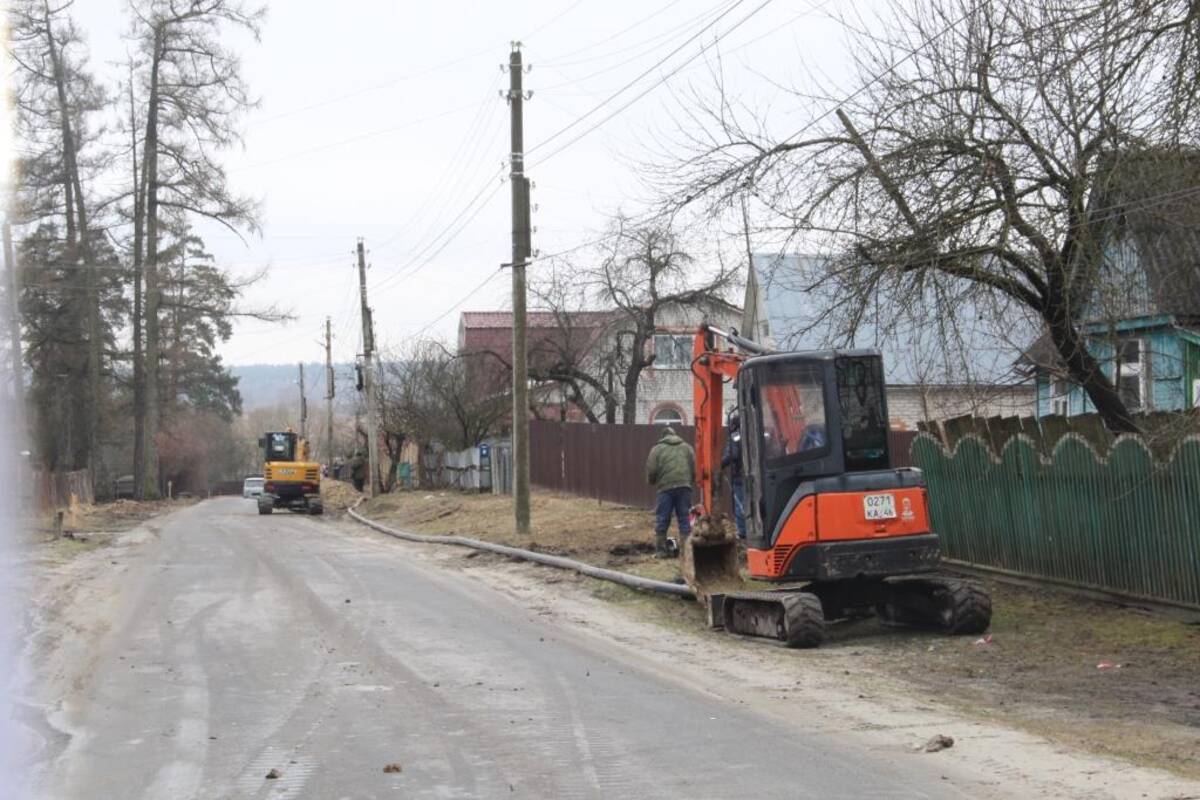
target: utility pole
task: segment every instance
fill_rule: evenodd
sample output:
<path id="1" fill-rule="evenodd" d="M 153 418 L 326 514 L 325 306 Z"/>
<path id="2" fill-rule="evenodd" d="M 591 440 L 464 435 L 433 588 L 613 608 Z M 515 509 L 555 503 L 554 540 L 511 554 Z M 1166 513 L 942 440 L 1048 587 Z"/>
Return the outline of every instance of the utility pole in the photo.
<path id="1" fill-rule="evenodd" d="M 357 244 L 357 260 L 360 282 L 360 292 L 364 350 L 363 357 L 364 384 L 368 441 L 366 495 L 369 499 L 378 492 L 378 418 L 375 393 L 373 320 L 367 297 L 365 250 L 363 241 L 360 237 Z"/>
<path id="2" fill-rule="evenodd" d="M 523 120 L 523 63 L 519 42 L 513 42 L 509 63 L 510 88 L 507 97 L 510 106 L 511 128 L 512 251 L 513 335 L 513 442 L 515 529 L 518 534 L 528 534 L 530 530 L 529 425 L 526 322 L 526 267 L 532 251 L 531 243 L 530 196 L 529 182 L 524 173 Z"/>
<path id="3" fill-rule="evenodd" d="M 332 464 L 334 452 L 333 437 L 333 404 L 335 393 L 335 386 L 331 352 L 331 319 L 327 316 L 325 327 L 326 382 L 326 403 L 325 448 L 324 457 L 326 464 Z"/>
<path id="4" fill-rule="evenodd" d="M 19 438 L 18 441 L 23 449 L 25 432 L 21 426 L 24 414 L 23 360 L 20 332 L 19 301 L 19 277 L 13 249 L 11 226 L 7 219 L 3 226 L 3 239 L 4 255 L 8 276 L 10 346 L 14 409 L 16 424 L 12 433 Z"/>
<path id="5" fill-rule="evenodd" d="M 307 440 L 307 407 L 304 369 L 304 365 L 301 361 L 299 365 L 300 412 L 300 437 Z"/>

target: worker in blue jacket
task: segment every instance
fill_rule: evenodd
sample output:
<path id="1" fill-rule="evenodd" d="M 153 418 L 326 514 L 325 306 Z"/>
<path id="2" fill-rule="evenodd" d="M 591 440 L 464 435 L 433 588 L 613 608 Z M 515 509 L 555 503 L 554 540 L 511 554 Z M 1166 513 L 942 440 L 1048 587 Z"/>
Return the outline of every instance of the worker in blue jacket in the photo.
<path id="1" fill-rule="evenodd" d="M 739 538 L 744 539 L 746 535 L 745 514 L 745 491 L 742 460 L 742 452 L 740 428 L 740 420 L 736 412 L 730 415 L 721 463 L 722 469 L 728 469 L 732 491 L 734 515 Z"/>

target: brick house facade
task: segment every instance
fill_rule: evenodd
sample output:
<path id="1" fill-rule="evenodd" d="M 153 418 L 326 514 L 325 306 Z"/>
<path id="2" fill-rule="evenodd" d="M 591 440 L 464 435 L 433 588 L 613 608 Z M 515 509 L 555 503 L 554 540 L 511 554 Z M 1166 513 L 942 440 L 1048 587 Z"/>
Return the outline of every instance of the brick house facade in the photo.
<path id="1" fill-rule="evenodd" d="M 693 335 L 700 323 L 706 321 L 719 327 L 737 327 L 742 317 L 741 308 L 717 301 L 702 306 L 667 306 L 656 314 L 656 330 L 650 345 L 656 360 L 640 375 L 635 423 L 672 424 L 693 424 L 693 382 L 690 366 Z M 574 312 L 564 315 L 535 310 L 527 315 L 530 368 L 548 366 L 566 350 L 585 364 L 602 356 L 619 327 L 613 312 Z M 511 352 L 512 312 L 489 311 L 460 313 L 458 353 L 474 357 L 480 368 L 506 371 Z M 586 415 L 559 385 L 546 381 L 534 388 L 535 412 L 540 418 L 586 421 Z M 598 396 L 586 397 L 594 414 L 603 418 L 603 406 Z M 731 391 L 725 400 L 727 410 L 733 407 L 734 399 Z M 615 387 L 620 396 L 619 376 Z"/>

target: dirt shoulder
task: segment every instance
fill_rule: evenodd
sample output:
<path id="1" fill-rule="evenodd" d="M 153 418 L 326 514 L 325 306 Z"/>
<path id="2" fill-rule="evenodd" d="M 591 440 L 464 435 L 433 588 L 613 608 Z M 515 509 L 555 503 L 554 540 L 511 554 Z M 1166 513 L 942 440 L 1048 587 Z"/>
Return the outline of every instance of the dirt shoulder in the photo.
<path id="1" fill-rule="evenodd" d="M 60 531 L 52 513 L 28 520 L 22 530 L 21 538 L 26 558 L 35 563 L 40 561 L 59 562 L 113 543 L 122 535 L 156 518 L 193 505 L 197 500 L 193 499 L 151 501 L 120 500 L 90 505 L 77 505 L 63 510 L 63 517 Z"/>
<path id="2" fill-rule="evenodd" d="M 191 500 L 136 503 L 129 501 L 75 508 L 75 514 L 64 517 L 63 536 L 56 536 L 53 528 L 36 525 L 26 528 L 18 568 L 23 589 L 22 651 L 17 672 L 9 677 L 17 718 L 26 733 L 19 745 L 29 763 L 47 761 L 67 744 L 71 735 L 65 721 L 94 667 L 100 640 L 120 622 L 118 612 L 131 569 L 137 569 L 149 547 L 158 541 L 158 534 L 166 517 L 195 503 Z"/>
<path id="3" fill-rule="evenodd" d="M 884 628 L 873 619 L 835 624 L 819 654 L 782 651 L 764 645 L 744 643 L 756 653 L 771 652 L 773 658 L 850 659 L 855 677 L 892 681 L 913 697 L 926 697 L 977 717 L 1016 727 L 1085 750 L 1200 780 L 1200 626 L 1181 620 L 1085 599 L 1058 591 L 986 581 L 995 605 L 990 637 L 943 637 L 927 633 Z M 679 577 L 677 564 L 651 558 L 651 512 L 538 492 L 532 502 L 533 532 L 527 539 L 513 532 L 510 500 L 499 496 L 417 491 L 384 496 L 366 503 L 362 510 L 373 519 L 418 533 L 452 533 L 563 555 L 604 566 L 669 580 Z M 576 587 L 671 629 L 708 636 L 700 606 L 547 570 L 533 570 L 539 580 Z M 491 556 L 450 551 L 447 558 L 467 564 L 496 564 Z"/>

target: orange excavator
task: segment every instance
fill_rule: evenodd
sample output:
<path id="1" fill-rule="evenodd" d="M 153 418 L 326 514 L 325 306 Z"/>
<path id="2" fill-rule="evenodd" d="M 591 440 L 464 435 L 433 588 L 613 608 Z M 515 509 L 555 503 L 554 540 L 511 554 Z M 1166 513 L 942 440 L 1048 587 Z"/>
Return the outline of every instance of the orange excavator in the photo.
<path id="1" fill-rule="evenodd" d="M 920 469 L 891 467 L 882 355 L 873 350 L 771 352 L 737 334 L 704 325 L 695 334 L 692 362 L 699 502 L 692 534 L 683 543 L 683 578 L 707 606 L 710 624 L 732 633 L 778 639 L 794 647 L 816 647 L 824 638 L 826 621 L 877 613 L 887 624 L 923 626 L 954 633 L 981 633 L 990 625 L 991 599 L 976 583 L 935 574 L 940 559 L 939 537 L 931 530 L 925 484 Z M 747 577 L 783 586 L 768 590 L 748 591 L 740 574 L 737 543 L 718 508 L 722 477 L 720 466 L 724 387 L 736 380 L 745 495 Z"/>

